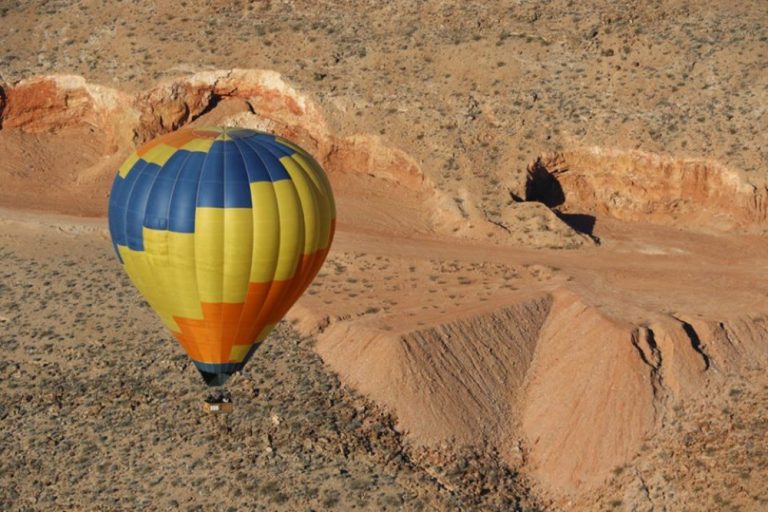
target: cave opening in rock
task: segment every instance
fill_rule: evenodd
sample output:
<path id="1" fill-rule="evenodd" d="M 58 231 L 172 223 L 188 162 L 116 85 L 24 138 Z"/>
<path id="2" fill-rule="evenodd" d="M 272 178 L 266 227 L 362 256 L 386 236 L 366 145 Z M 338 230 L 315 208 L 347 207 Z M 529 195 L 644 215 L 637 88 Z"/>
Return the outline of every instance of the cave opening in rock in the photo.
<path id="1" fill-rule="evenodd" d="M 525 201 L 541 202 L 548 207 L 565 223 L 576 231 L 587 235 L 597 240 L 593 234 L 596 219 L 593 215 L 578 213 L 567 213 L 560 211 L 559 207 L 565 203 L 565 192 L 557 176 L 558 170 L 550 170 L 540 157 L 528 169 L 525 186 Z"/>
<path id="2" fill-rule="evenodd" d="M 214 110 L 219 104 L 222 99 L 220 95 L 216 94 L 211 94 L 210 99 L 207 105 L 205 105 L 203 109 L 198 113 L 190 117 L 190 122 L 191 122 L 200 117 Z"/>
<path id="3" fill-rule="evenodd" d="M 539 158 L 529 167 L 526 180 L 525 189 L 525 200 L 540 202 L 551 208 L 555 208 L 565 202 L 565 195 L 561 185 L 555 174 L 546 167 L 541 158 Z"/>

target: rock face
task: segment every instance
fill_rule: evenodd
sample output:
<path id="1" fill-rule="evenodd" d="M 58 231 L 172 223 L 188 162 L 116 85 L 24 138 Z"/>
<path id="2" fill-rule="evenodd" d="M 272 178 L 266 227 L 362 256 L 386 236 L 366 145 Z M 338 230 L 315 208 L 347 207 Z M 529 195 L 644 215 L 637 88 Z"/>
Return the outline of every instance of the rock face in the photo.
<path id="1" fill-rule="evenodd" d="M 43 179 L 39 170 L 46 169 L 45 181 L 60 181 L 60 187 L 38 196 L 37 206 L 71 214 L 102 215 L 107 201 L 87 204 L 78 196 L 106 197 L 114 170 L 137 144 L 187 125 L 222 124 L 252 128 L 279 134 L 307 149 L 331 173 L 341 207 L 340 223 L 353 222 L 374 203 L 381 217 L 373 220 L 375 229 L 384 231 L 438 233 L 505 244 L 558 248 L 573 248 L 593 243 L 588 237 L 581 236 L 548 209 L 521 205 L 506 209 L 498 219 L 489 219 L 473 208 L 465 208 L 440 190 L 407 153 L 387 145 L 378 135 L 357 134 L 341 137 L 331 133 L 323 113 L 312 100 L 291 87 L 277 72 L 266 70 L 238 69 L 202 72 L 161 82 L 155 87 L 134 95 L 86 82 L 83 77 L 66 75 L 38 77 L 3 87 L 0 100 L 0 147 L 9 157 L 20 153 L 2 166 L 8 185 L 0 200 L 14 206 L 16 198 L 29 205 L 22 189 L 29 189 L 31 181 Z M 65 149 L 68 143 L 85 149 L 78 158 Z"/>
<path id="2" fill-rule="evenodd" d="M 325 118 L 316 105 L 289 85 L 274 70 L 208 71 L 162 82 L 156 87 L 133 96 L 106 87 L 90 84 L 79 76 L 51 76 L 24 80 L 3 89 L 0 97 L 0 148 L 7 158 L 0 166 L 0 174 L 5 184 L 0 201 L 11 206 L 35 205 L 65 213 L 100 215 L 105 213 L 110 182 L 115 170 L 136 144 L 187 125 L 222 124 L 258 129 L 284 136 L 308 150 L 330 173 L 340 207 L 339 223 L 353 222 L 367 211 L 378 211 L 377 229 L 400 232 L 449 232 L 463 221 L 454 203 L 445 199 L 425 176 L 417 163 L 404 152 L 386 145 L 380 138 L 362 134 L 338 137 L 329 132 Z M 45 187 L 49 182 L 57 182 L 57 188 Z M 94 196 L 105 200 L 93 201 Z"/>
<path id="3" fill-rule="evenodd" d="M 125 120 L 123 116 L 129 112 L 132 99 L 129 95 L 110 88 L 87 83 L 83 77 L 71 75 L 45 76 L 20 81 L 5 91 L 4 108 L 0 108 L 2 116 L 2 128 L 7 129 L 19 129 L 26 133 L 51 133 L 63 130 L 87 127 L 95 130 L 106 131 L 113 139 L 117 123 Z"/>
<path id="4" fill-rule="evenodd" d="M 609 470 L 628 459 L 654 424 L 654 384 L 651 373 L 636 352 L 635 344 L 636 330 L 631 324 L 609 318 L 583 302 L 577 295 L 561 290 L 555 294 L 553 307 L 538 340 L 535 360 L 528 376 L 522 416 L 522 431 L 529 447 L 532 473 L 547 487 L 571 492 L 577 488 L 588 488 L 601 482 Z"/>
<path id="5" fill-rule="evenodd" d="M 135 98 L 135 107 L 140 113 L 139 125 L 135 128 L 136 142 L 140 143 L 188 124 L 207 112 L 213 110 L 219 102 L 229 99 L 244 99 L 251 113 L 278 123 L 285 128 L 300 125 L 317 139 L 328 136 L 324 119 L 312 102 L 288 85 L 277 72 L 265 70 L 244 70 L 237 69 L 229 71 L 214 71 L 198 73 L 188 77 L 167 81 Z"/>
<path id="6" fill-rule="evenodd" d="M 346 169 L 356 169 L 366 174 L 402 185 L 412 190 L 418 191 L 428 182 L 418 165 L 411 157 L 404 152 L 387 147 L 379 137 L 368 135 L 355 135 L 335 141 L 325 159 L 329 169 L 342 172 Z"/>
<path id="7" fill-rule="evenodd" d="M 600 148 L 564 152 L 541 157 L 529 167 L 525 195 L 528 200 L 536 200 L 570 213 L 607 215 L 621 220 L 640 221 L 686 228 L 723 231 L 734 229 L 753 231 L 762 230 L 768 216 L 768 191 L 764 184 L 752 184 L 740 173 L 714 162 L 691 159 L 677 159 L 635 151 L 619 151 Z"/>

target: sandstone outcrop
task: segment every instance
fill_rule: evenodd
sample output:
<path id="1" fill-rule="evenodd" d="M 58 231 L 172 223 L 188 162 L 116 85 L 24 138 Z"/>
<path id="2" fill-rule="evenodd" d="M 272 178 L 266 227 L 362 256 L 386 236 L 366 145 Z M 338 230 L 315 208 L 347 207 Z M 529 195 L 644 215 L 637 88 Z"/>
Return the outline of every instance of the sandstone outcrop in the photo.
<path id="1" fill-rule="evenodd" d="M 268 131 L 292 140 L 313 154 L 328 171 L 335 188 L 341 212 L 338 223 L 353 222 L 362 214 L 362 209 L 375 211 L 380 218 L 372 223 L 384 231 L 449 232 L 463 221 L 454 203 L 444 198 L 413 159 L 401 150 L 387 146 L 380 137 L 361 134 L 339 137 L 330 132 L 323 114 L 313 101 L 295 90 L 274 70 L 207 71 L 162 82 L 154 88 L 132 95 L 107 87 L 91 84 L 81 77 L 65 75 L 33 78 L 4 87 L 0 96 L 0 148 L 6 156 L 0 168 L 4 183 L 0 201 L 11 206 L 35 205 L 39 208 L 83 215 L 101 215 L 105 213 L 110 181 L 119 164 L 137 144 L 187 125 L 224 124 Z M 58 187 L 52 188 L 43 185 L 55 181 Z"/>
<path id="2" fill-rule="evenodd" d="M 715 162 L 698 159 L 673 158 L 637 151 L 624 151 L 601 148 L 590 148 L 562 152 L 540 157 L 528 169 L 525 197 L 529 200 L 539 201 L 565 212 L 608 216 L 621 220 L 646 222 L 692 229 L 724 231 L 735 229 L 760 232 L 768 219 L 768 190 L 764 183 L 750 183 L 742 173 Z"/>

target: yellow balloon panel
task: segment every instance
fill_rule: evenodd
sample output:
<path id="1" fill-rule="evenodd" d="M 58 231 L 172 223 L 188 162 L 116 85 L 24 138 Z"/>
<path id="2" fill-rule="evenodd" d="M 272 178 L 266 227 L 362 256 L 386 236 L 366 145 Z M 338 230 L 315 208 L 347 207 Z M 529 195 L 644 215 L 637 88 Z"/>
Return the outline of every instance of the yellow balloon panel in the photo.
<path id="1" fill-rule="evenodd" d="M 116 250 L 133 282 L 187 351 L 205 377 L 218 376 L 208 382 L 217 383 L 239 369 L 257 344 L 264 339 L 313 279 L 325 258 L 334 233 L 335 207 L 328 179 L 318 164 L 301 149 L 285 140 L 251 130 L 208 127 L 190 130 L 182 130 L 148 143 L 127 159 L 116 176 L 110 200 L 110 230 Z"/>

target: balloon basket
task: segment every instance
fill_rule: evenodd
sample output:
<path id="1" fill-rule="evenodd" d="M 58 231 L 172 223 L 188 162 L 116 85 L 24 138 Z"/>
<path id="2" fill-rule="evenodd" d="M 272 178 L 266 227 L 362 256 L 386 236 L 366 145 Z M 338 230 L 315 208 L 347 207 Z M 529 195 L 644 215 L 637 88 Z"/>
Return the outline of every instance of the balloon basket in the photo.
<path id="1" fill-rule="evenodd" d="M 225 392 L 218 392 L 208 396 L 203 404 L 203 410 L 208 413 L 213 414 L 227 414 L 233 412 L 234 405 L 229 394 Z"/>
<path id="2" fill-rule="evenodd" d="M 208 413 L 213 414 L 227 414 L 233 412 L 234 407 L 231 402 L 213 403 L 205 402 L 203 404 L 203 410 Z"/>

